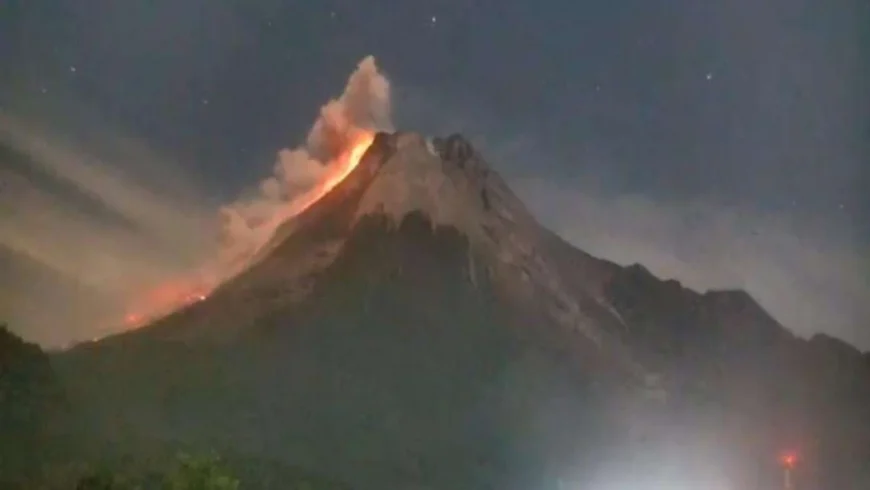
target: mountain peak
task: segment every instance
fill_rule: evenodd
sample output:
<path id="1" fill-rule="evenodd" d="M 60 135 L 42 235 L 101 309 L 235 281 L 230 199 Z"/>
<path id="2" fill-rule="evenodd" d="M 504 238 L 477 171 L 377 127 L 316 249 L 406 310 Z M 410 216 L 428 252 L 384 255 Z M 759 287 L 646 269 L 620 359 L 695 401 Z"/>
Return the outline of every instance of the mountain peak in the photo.
<path id="1" fill-rule="evenodd" d="M 377 174 L 360 200 L 356 217 L 377 213 L 385 214 L 398 223 L 409 213 L 420 212 L 429 217 L 433 225 L 455 227 L 474 241 L 482 240 L 498 221 L 516 222 L 529 220 L 530 216 L 520 201 L 507 187 L 497 174 L 492 171 L 471 144 L 461 135 L 455 134 L 445 138 L 427 138 L 415 133 L 396 133 L 389 136 L 394 149 L 386 159 L 381 162 Z"/>

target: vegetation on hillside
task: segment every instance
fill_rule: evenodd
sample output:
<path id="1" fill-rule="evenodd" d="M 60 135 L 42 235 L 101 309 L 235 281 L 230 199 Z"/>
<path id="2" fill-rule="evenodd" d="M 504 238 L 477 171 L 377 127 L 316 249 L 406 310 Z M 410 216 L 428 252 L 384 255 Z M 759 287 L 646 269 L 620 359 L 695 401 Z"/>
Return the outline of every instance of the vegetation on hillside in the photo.
<path id="1" fill-rule="evenodd" d="M 80 478 L 75 487 L 76 490 L 144 490 L 152 488 L 156 490 L 237 490 L 240 484 L 238 480 L 216 455 L 195 456 L 181 453 L 172 467 L 165 473 L 150 477 L 144 476 L 133 477 L 110 471 L 102 470 L 94 471 Z"/>
<path id="2" fill-rule="evenodd" d="M 37 459 L 52 459 L 63 445 L 58 433 L 68 412 L 65 394 L 47 356 L 37 345 L 25 342 L 10 331 L 5 324 L 0 324 L 0 426 L 3 434 L 0 438 L 0 478 L 5 478 L 9 475 L 27 475 L 37 471 Z"/>

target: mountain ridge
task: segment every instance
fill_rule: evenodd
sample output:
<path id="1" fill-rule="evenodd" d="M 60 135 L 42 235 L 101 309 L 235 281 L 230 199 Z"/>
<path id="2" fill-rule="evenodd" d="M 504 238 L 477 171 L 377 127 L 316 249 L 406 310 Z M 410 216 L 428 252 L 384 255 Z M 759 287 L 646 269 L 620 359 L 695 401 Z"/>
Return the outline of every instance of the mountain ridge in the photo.
<path id="1" fill-rule="evenodd" d="M 625 318 L 632 311 L 620 289 L 626 287 L 677 309 L 706 309 L 718 322 L 739 325 L 747 319 L 757 327 L 750 334 L 794 339 L 794 335 L 769 315 L 753 297 L 742 289 L 695 291 L 672 279 L 659 279 L 639 263 L 624 267 L 587 254 L 539 224 L 523 204 L 462 135 L 456 134 L 443 138 L 427 138 L 410 132 L 376 133 L 372 144 L 346 179 L 300 215 L 280 225 L 247 269 L 212 292 L 211 303 L 239 303 L 256 305 L 226 316 L 236 319 L 236 327 L 256 323 L 257 313 L 265 314 L 275 305 L 304 301 L 318 274 L 340 255 L 349 234 L 365 216 L 377 215 L 388 216 L 387 228 L 399 227 L 407 215 L 420 212 L 433 228 L 454 226 L 474 244 L 489 247 L 490 261 L 484 273 L 499 275 L 512 268 L 507 288 L 514 299 L 528 302 L 535 293 L 529 291 L 528 283 L 543 284 L 549 299 L 534 298 L 533 302 L 549 304 L 549 314 L 582 329 L 587 324 L 605 325 L 605 332 L 586 330 L 582 333 L 600 347 L 602 336 L 609 336 L 611 345 L 632 336 Z M 170 338 L 185 337 L 166 325 L 186 324 L 186 328 L 211 337 L 213 313 L 208 313 L 208 302 L 194 304 L 154 324 Z M 640 379 L 660 375 L 634 363 L 631 354 L 622 353 L 630 370 Z M 477 270 L 472 263 L 478 254 L 468 254 L 470 271 Z M 863 353 L 848 344 L 858 356 Z M 615 350 L 628 351 L 621 345 Z"/>

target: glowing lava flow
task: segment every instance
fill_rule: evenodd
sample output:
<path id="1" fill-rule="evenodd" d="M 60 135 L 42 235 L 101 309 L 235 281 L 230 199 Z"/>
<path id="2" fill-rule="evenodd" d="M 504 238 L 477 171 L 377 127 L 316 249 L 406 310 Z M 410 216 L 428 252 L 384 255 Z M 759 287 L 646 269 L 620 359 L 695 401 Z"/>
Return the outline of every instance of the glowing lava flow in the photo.
<path id="1" fill-rule="evenodd" d="M 287 214 L 281 216 L 280 222 L 292 218 L 303 212 L 329 192 L 346 178 L 359 164 L 362 158 L 374 140 L 375 135 L 371 132 L 361 132 L 353 137 L 348 149 L 332 162 L 323 180 L 313 188 L 294 199 L 288 209 Z"/>
<path id="2" fill-rule="evenodd" d="M 362 131 L 349 138 L 351 142 L 348 148 L 330 163 L 324 177 L 317 185 L 290 201 L 287 207 L 275 214 L 261 227 L 268 230 L 269 237 L 283 223 L 294 218 L 305 211 L 348 177 L 348 176 L 358 165 L 375 138 L 375 133 L 368 131 Z M 268 240 L 258 246 L 254 253 L 258 253 Z"/>
<path id="3" fill-rule="evenodd" d="M 135 306 L 128 311 L 124 318 L 124 323 L 127 328 L 135 328 L 181 308 L 206 299 L 211 288 L 193 281 L 184 279 L 177 279 L 166 282 L 147 292 L 135 301 Z"/>
<path id="4" fill-rule="evenodd" d="M 304 210 L 323 196 L 344 180 L 359 164 L 364 155 L 373 142 L 375 137 L 374 133 L 369 132 L 365 132 L 357 136 L 351 144 L 350 149 L 343 154 L 334 165 L 334 170 L 327 175 L 322 184 L 318 186 L 321 191 L 317 197 L 310 202 L 304 205 L 300 212 Z"/>
<path id="5" fill-rule="evenodd" d="M 182 308 L 205 299 L 216 285 L 207 283 L 200 279 L 186 279 L 182 278 L 168 281 L 147 292 L 139 298 L 125 316 L 124 324 L 127 329 L 136 328 Z M 283 212 L 276 214 L 264 225 L 271 233 L 282 223 L 300 214 L 317 202 L 345 179 L 359 164 L 363 156 L 374 140 L 375 134 L 366 130 L 355 134 L 350 139 L 350 146 L 337 158 L 331 162 L 324 178 L 314 187 L 291 201 Z"/>

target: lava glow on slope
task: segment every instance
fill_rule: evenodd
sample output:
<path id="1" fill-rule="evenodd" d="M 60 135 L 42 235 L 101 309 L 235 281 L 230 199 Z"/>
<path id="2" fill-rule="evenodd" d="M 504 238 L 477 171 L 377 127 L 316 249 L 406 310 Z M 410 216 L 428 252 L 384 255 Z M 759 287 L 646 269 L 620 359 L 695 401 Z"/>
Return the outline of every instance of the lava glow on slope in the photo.
<path id="1" fill-rule="evenodd" d="M 205 299 L 213 288 L 197 279 L 177 278 L 163 283 L 139 296 L 133 301 L 124 317 L 124 326 L 128 329 L 136 328 L 182 308 Z"/>
<path id="2" fill-rule="evenodd" d="M 285 213 L 279 213 L 270 225 L 273 229 L 287 220 L 299 215 L 319 200 L 345 179 L 359 164 L 362 158 L 374 140 L 375 134 L 369 131 L 360 131 L 349 138 L 348 149 L 342 152 L 330 165 L 323 179 L 311 189 L 290 201 Z"/>
<path id="3" fill-rule="evenodd" d="M 325 178 L 319 185 L 315 187 L 316 195 L 311 196 L 313 199 L 309 202 L 304 203 L 298 212 L 302 212 L 320 199 L 345 179 L 359 164 L 364 155 L 373 142 L 375 137 L 374 133 L 366 131 L 360 133 L 351 139 L 349 147 L 337 160 L 331 167 Z"/>
<path id="4" fill-rule="evenodd" d="M 123 321 L 125 329 L 133 329 L 142 326 L 178 310 L 206 299 L 216 286 L 218 281 L 204 279 L 203 274 L 187 278 L 177 278 L 165 282 L 137 297 L 128 308 Z M 262 225 L 269 228 L 269 236 L 284 222 L 297 216 L 309 208 L 342 182 L 359 164 L 362 158 L 374 140 L 375 134 L 370 131 L 359 131 L 348 138 L 350 142 L 348 149 L 340 153 L 340 156 L 330 163 L 325 175 L 321 181 L 309 190 L 289 201 L 285 209 L 275 215 L 269 222 Z M 226 273 L 221 277 L 225 279 L 234 274 Z"/>

